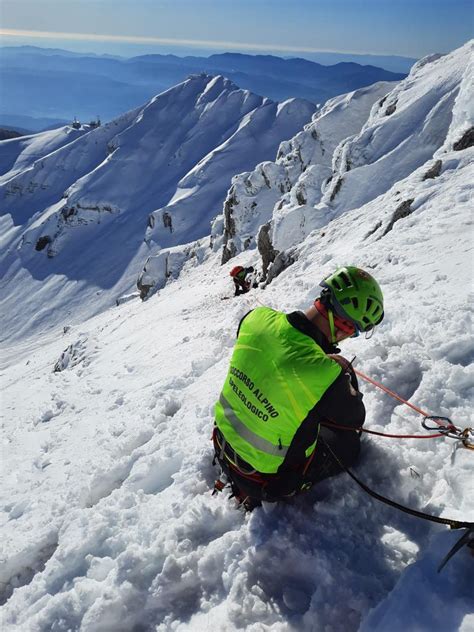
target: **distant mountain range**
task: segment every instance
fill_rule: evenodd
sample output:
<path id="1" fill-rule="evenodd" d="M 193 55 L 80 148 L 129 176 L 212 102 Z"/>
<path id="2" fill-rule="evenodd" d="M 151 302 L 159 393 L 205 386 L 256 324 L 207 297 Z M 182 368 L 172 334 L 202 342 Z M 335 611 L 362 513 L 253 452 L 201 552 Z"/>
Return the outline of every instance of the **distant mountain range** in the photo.
<path id="1" fill-rule="evenodd" d="M 396 81 L 405 78 L 405 73 L 394 73 L 379 67 L 348 62 L 327 66 L 300 58 L 286 59 L 269 55 L 251 55 L 230 53 L 218 54 L 207 57 L 179 57 L 172 55 L 145 55 L 128 59 L 109 56 L 83 55 L 57 49 L 43 49 L 35 47 L 1 47 L 0 51 L 1 79 L 3 95 L 0 105 L 0 125 L 38 131 L 55 124 L 60 125 L 76 116 L 85 121 L 100 115 L 103 120 L 110 120 L 124 112 L 138 106 L 156 94 L 182 81 L 191 74 L 203 72 L 227 77 L 243 88 L 278 101 L 299 97 L 321 104 L 333 97 L 381 81 Z"/>

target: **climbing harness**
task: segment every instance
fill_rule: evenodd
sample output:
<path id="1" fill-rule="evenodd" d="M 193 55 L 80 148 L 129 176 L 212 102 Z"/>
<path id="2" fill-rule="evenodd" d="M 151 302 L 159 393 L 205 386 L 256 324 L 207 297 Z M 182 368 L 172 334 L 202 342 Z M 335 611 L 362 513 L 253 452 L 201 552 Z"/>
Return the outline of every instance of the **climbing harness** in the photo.
<path id="1" fill-rule="evenodd" d="M 247 481 L 250 485 L 254 484 L 264 487 L 265 482 L 261 475 L 248 464 L 241 459 L 225 439 L 216 426 L 213 429 L 211 440 L 213 441 L 215 453 L 212 463 L 214 467 L 217 463 L 220 469 L 220 473 L 218 478 L 215 482 L 212 495 L 215 495 L 229 487 L 231 491 L 230 498 L 235 498 L 239 506 L 248 512 L 252 511 L 255 507 L 260 505 L 260 501 L 255 500 L 253 497 L 243 494 L 233 478 L 233 472 Z"/>

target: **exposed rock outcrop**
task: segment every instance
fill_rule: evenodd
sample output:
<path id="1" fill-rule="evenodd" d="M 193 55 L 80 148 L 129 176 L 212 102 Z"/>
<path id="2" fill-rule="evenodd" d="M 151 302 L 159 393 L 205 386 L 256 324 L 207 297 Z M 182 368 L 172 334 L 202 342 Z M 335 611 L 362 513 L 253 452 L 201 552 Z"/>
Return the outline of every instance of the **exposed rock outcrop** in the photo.
<path id="1" fill-rule="evenodd" d="M 442 161 L 438 159 L 434 163 L 430 169 L 424 174 L 423 179 L 423 180 L 432 179 L 437 177 L 440 175 L 442 166 Z"/>
<path id="2" fill-rule="evenodd" d="M 161 250 L 158 254 L 149 256 L 137 280 L 137 286 L 142 300 L 146 299 L 156 292 L 164 287 L 170 279 L 176 279 L 179 275 L 182 269 L 188 261 L 193 261 L 196 265 L 202 262 L 207 251 L 207 247 L 202 239 L 189 244 Z"/>
<path id="3" fill-rule="evenodd" d="M 258 250 L 262 260 L 262 271 L 263 279 L 266 279 L 269 266 L 273 263 L 278 252 L 273 247 L 270 236 L 270 230 L 271 226 L 269 222 L 260 227 L 258 234 L 257 241 Z"/>
<path id="4" fill-rule="evenodd" d="M 222 262 L 224 263 L 237 254 L 256 245 L 263 251 L 264 271 L 279 251 L 287 251 L 286 245 L 269 245 L 270 227 L 263 228 L 256 244 L 254 235 L 269 222 L 284 223 L 285 216 L 291 214 L 291 230 L 277 229 L 280 238 L 286 233 L 303 238 L 306 231 L 312 229 L 311 210 L 321 199 L 323 192 L 333 173 L 332 155 L 340 142 L 361 129 L 373 105 L 390 90 L 393 84 L 382 83 L 332 99 L 314 115 L 312 122 L 293 138 L 280 144 L 275 162 L 260 163 L 253 172 L 246 172 L 234 177 L 225 202 L 222 216 L 218 217 L 213 226 L 211 242 L 215 249 L 223 246 Z M 334 182 L 331 195 L 336 196 L 342 184 L 338 177 Z M 348 172 L 352 167 L 351 162 L 340 155 Z M 317 224 L 321 217 L 317 214 Z"/>
<path id="5" fill-rule="evenodd" d="M 411 206 L 415 199 L 408 199 L 401 203 L 395 210 L 382 236 L 384 236 L 391 231 L 395 223 L 401 219 L 409 216 L 413 211 Z"/>
<path id="6" fill-rule="evenodd" d="M 269 284 L 286 269 L 292 265 L 297 260 L 296 251 L 292 249 L 291 251 L 278 253 L 275 258 L 273 262 L 269 268 L 268 273 L 266 280 L 266 284 Z"/>
<path id="7" fill-rule="evenodd" d="M 465 132 L 459 140 L 453 144 L 453 149 L 456 151 L 464 150 L 474 145 L 474 126 Z"/>

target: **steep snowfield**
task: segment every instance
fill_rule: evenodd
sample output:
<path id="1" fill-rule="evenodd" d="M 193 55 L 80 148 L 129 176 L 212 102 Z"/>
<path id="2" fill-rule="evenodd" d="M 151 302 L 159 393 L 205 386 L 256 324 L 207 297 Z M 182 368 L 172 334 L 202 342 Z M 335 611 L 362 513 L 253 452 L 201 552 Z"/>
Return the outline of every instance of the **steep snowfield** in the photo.
<path id="1" fill-rule="evenodd" d="M 351 263 L 371 270 L 382 286 L 386 300 L 385 319 L 368 341 L 363 336 L 341 344 L 347 358 L 357 357 L 356 367 L 432 414 L 448 416 L 461 428 L 474 426 L 472 414 L 474 345 L 471 326 L 472 264 L 473 101 L 468 69 L 467 47 L 418 67 L 427 90 L 432 90 L 449 75 L 442 64 L 464 67 L 449 116 L 440 107 L 429 117 L 431 126 L 444 130 L 427 157 L 397 181 L 381 180 L 378 192 L 357 209 L 335 205 L 332 220 L 286 234 L 295 262 L 264 288 L 231 300 L 232 285 L 219 251 L 187 260 L 180 274 L 146 302 L 130 301 L 72 327 L 67 313 L 58 313 L 55 327 L 33 338 L 3 343 L 2 357 L 4 476 L 0 502 L 3 535 L 0 554 L 1 620 L 4 631 L 173 631 L 233 630 L 284 632 L 330 630 L 353 632 L 471 632 L 474 628 L 474 562 L 466 547 L 437 575 L 437 565 L 461 534 L 397 511 L 368 497 L 345 474 L 322 483 L 290 504 L 267 505 L 245 515 L 225 493 L 215 497 L 209 493 L 216 476 L 210 442 L 214 405 L 224 380 L 238 322 L 245 312 L 261 303 L 285 311 L 306 308 L 318 293 L 318 282 L 338 265 Z M 474 521 L 474 453 L 450 439 L 390 439 L 364 436 L 364 451 L 355 473 L 373 489 L 413 508 L 439 516 Z M 363 382 L 368 428 L 396 434 L 424 434 L 419 415 Z M 259 253 L 252 247 L 234 258 L 231 265 L 256 263 Z M 32 300 L 22 303 L 26 323 L 40 307 Z M 48 302 L 56 288 L 50 281 L 42 284 L 41 301 Z M 421 118 L 406 129 L 424 129 Z M 399 87 L 398 108 L 404 105 L 404 92 Z M 374 185 L 359 174 L 361 188 Z M 384 123 L 379 123 L 377 136 L 385 136 Z"/>
<path id="2" fill-rule="evenodd" d="M 78 130 L 68 126 L 37 134 L 31 135 L 3 141 L 0 144 L 0 184 L 6 182 L 17 173 L 32 166 L 35 162 L 65 145 L 70 143 L 81 136 L 88 130 L 84 127 Z"/>
<path id="3" fill-rule="evenodd" d="M 470 630 L 468 615 L 473 612 L 474 565 L 465 549 L 437 576 L 435 567 L 459 534 L 397 512 L 368 498 L 345 476 L 322 484 L 290 505 L 277 504 L 244 516 L 224 494 L 214 498 L 209 491 L 215 476 L 209 439 L 213 421 L 213 406 L 223 382 L 239 317 L 260 302 L 285 310 L 305 307 L 316 294 L 319 279 L 336 265 L 348 261 L 373 268 L 386 294 L 387 318 L 371 340 L 352 340 L 343 346 L 347 357 L 358 356 L 360 369 L 431 412 L 450 416 L 461 427 L 471 422 L 472 356 L 467 299 L 470 272 L 465 253 L 472 247 L 468 216 L 472 174 L 467 166 L 431 181 L 430 205 L 395 226 L 383 240 L 368 242 L 363 238 L 373 225 L 373 208 L 344 216 L 332 226 L 323 249 L 317 235 L 306 240 L 299 260 L 268 287 L 238 299 L 221 301 L 232 290 L 217 253 L 201 266 L 189 269 L 146 303 L 129 302 L 66 332 L 37 338 L 35 348 L 16 345 L 7 349 L 4 380 L 5 482 L 2 492 L 3 554 L 2 578 L 6 602 L 3 611 L 4 630 L 133 630 L 135 625 L 144 630 L 297 630 L 324 629 L 365 630 Z M 473 453 L 446 440 L 399 440 L 365 439 L 364 457 L 356 473 L 379 491 L 413 507 L 449 517 L 474 520 L 472 493 Z M 392 432 L 421 433 L 420 418 L 379 391 L 363 386 L 370 428 Z M 63 372 L 52 370 L 64 350 Z"/>
<path id="4" fill-rule="evenodd" d="M 181 84 L 157 96 L 142 108 L 132 111 L 102 127 L 78 134 L 69 128 L 0 144 L 0 158 L 8 170 L 0 182 L 1 268 L 9 318 L 2 330 L 4 335 L 25 335 L 59 322 L 66 312 L 78 321 L 114 304 L 116 298 L 133 286 L 147 256 L 166 246 L 173 246 L 209 235 L 211 221 L 220 211 L 233 174 L 274 156 L 280 142 L 291 137 L 311 119 L 316 105 L 296 98 L 280 104 L 240 89 L 227 79 L 202 74 L 191 77 Z M 24 315 L 35 311 L 35 319 L 27 321 Z"/>

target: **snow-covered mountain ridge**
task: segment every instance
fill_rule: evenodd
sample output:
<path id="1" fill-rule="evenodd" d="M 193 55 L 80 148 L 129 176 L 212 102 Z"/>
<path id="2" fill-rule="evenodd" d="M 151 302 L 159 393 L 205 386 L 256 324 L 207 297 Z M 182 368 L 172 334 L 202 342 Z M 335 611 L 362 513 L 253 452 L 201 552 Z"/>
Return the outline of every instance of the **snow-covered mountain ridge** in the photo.
<path id="1" fill-rule="evenodd" d="M 273 208 L 277 205 L 279 210 L 285 207 L 308 205 L 313 208 L 322 196 L 320 190 L 323 184 L 332 174 L 332 160 L 334 152 L 341 141 L 359 131 L 366 121 L 374 102 L 385 97 L 393 87 L 392 83 L 383 82 L 330 100 L 314 115 L 311 123 L 291 140 L 285 141 L 280 145 L 276 161 L 261 163 L 254 172 L 241 174 L 234 177 L 225 204 L 223 218 L 217 218 L 214 227 L 214 247 L 220 247 L 223 241 L 219 239 L 218 231 L 224 220 L 223 262 L 244 249 L 255 247 L 255 239 L 259 227 L 271 219 Z"/>
<path id="2" fill-rule="evenodd" d="M 413 68 L 409 76 L 391 91 L 380 98 L 385 86 L 374 86 L 328 102 L 323 110 L 315 114 L 312 121 L 302 133 L 280 147 L 276 162 L 259 164 L 253 172 L 235 176 L 225 204 L 223 220 L 215 222 L 214 238 L 217 248 L 224 242 L 223 261 L 258 242 L 264 271 L 281 252 L 276 266 L 280 269 L 286 252 L 298 244 L 312 231 L 322 228 L 339 215 L 373 200 L 393 187 L 394 195 L 402 182 L 419 168 L 424 168 L 426 173 L 434 167 L 434 177 L 450 166 L 448 151 L 456 160 L 457 143 L 462 147 L 469 145 L 474 111 L 470 103 L 472 91 L 472 41 L 446 56 L 435 55 L 419 61 Z M 408 200 L 400 200 L 395 196 L 390 206 L 392 217 L 404 210 L 397 207 Z M 345 121 L 344 133 L 339 132 L 338 117 Z M 328 153 L 324 151 L 328 136 L 333 142 Z M 259 225 L 263 227 L 258 240 L 256 236 Z"/>
<path id="3" fill-rule="evenodd" d="M 474 150 L 471 77 L 467 71 L 473 56 L 469 45 L 449 55 L 425 61 L 408 80 L 408 92 L 397 86 L 397 111 L 382 116 L 395 92 L 376 100 L 366 125 L 333 150 L 336 157 L 366 149 L 368 159 L 342 175 L 345 180 L 332 200 L 323 199 L 332 181 L 321 190 L 305 184 L 305 195 L 316 204 L 296 205 L 287 189 L 265 206 L 264 186 L 272 195 L 274 163 L 263 163 L 271 186 L 259 185 L 258 169 L 246 173 L 255 182 L 254 195 L 265 218 L 270 244 L 295 262 L 265 286 L 236 299 L 220 300 L 231 295 L 230 265 L 255 263 L 260 254 L 252 243 L 222 268 L 222 247 L 190 244 L 170 248 L 182 271 L 146 302 L 131 301 L 72 326 L 63 312 L 58 326 L 33 338 L 4 342 L 2 385 L 4 481 L 0 494 L 0 521 L 3 531 L 0 556 L 1 618 L 4 631 L 47 632 L 51 630 L 183 632 L 208 630 L 270 632 L 333 630 L 348 632 L 471 632 L 474 628 L 474 563 L 465 546 L 438 575 L 437 565 L 461 534 L 394 510 L 365 495 L 345 474 L 322 483 L 290 504 L 267 505 L 247 516 L 236 510 L 233 498 L 210 495 L 217 472 L 212 466 L 211 433 L 214 407 L 225 377 L 240 317 L 261 303 L 286 312 L 308 307 L 318 293 L 318 282 L 340 264 L 352 263 L 372 271 L 384 290 L 386 317 L 370 339 L 352 338 L 341 345 L 345 357 L 357 357 L 357 368 L 428 412 L 449 417 L 461 428 L 472 426 L 474 340 L 472 334 L 472 206 Z M 362 457 L 355 474 L 378 492 L 415 509 L 448 518 L 474 521 L 473 452 L 451 439 L 386 439 L 364 436 Z M 394 434 L 424 434 L 420 417 L 376 388 L 362 384 L 369 429 Z M 303 163 L 323 159 L 321 147 L 308 128 L 287 144 L 278 162 L 302 145 Z M 40 312 L 58 289 L 49 277 L 40 292 L 21 304 L 31 319 L 31 305 Z M 428 149 L 404 156 L 399 145 L 414 147 L 427 128 L 439 131 Z M 368 200 L 354 208 L 345 187 Z M 428 106 L 426 91 L 440 95 L 440 107 Z M 292 188 L 305 176 L 296 159 Z M 382 179 L 377 162 L 381 160 L 391 168 Z M 186 264 L 186 248 L 199 250 Z M 367 142 L 366 130 L 372 129 L 377 142 Z M 247 225 L 242 219 L 235 244 Z M 399 127 L 390 123 L 400 109 Z M 339 157 L 330 168 L 339 173 Z M 425 114 L 416 116 L 418 102 Z"/>
<path id="4" fill-rule="evenodd" d="M 189 75 L 202 72 L 212 75 L 224 75 L 245 90 L 266 96 L 278 102 L 297 97 L 321 104 L 329 98 L 380 81 L 399 81 L 416 60 L 405 59 L 401 68 L 393 68 L 394 72 L 384 70 L 384 63 L 389 58 L 381 59 L 383 67 L 378 67 L 377 58 L 331 59 L 321 61 L 325 66 L 303 59 L 286 59 L 269 55 L 252 55 L 227 53 L 203 57 L 180 57 L 173 55 L 145 55 L 128 59 L 74 54 L 67 51 L 20 47 L 0 47 L 0 82 L 2 86 L 2 99 L 0 103 L 0 124 L 38 131 L 53 123 L 52 117 L 60 121 L 68 121 L 73 113 L 83 120 L 88 120 L 99 111 L 104 121 L 110 121 L 125 111 L 138 107 L 154 95 L 182 82 Z"/>
<path id="5" fill-rule="evenodd" d="M 274 155 L 280 142 L 293 136 L 311 118 L 316 106 L 304 100 L 290 100 L 280 104 L 240 89 L 225 78 L 197 75 L 152 99 L 145 107 L 132 111 L 102 127 L 84 130 L 63 129 L 0 143 L 0 162 L 6 171 L 0 180 L 2 270 L 9 317 L 4 333 L 32 331 L 62 319 L 67 311 L 81 310 L 83 318 L 113 304 L 119 295 L 133 286 L 147 256 L 160 248 L 181 244 L 209 235 L 211 222 L 222 206 L 232 175 Z M 47 278 L 55 292 L 33 320 L 26 322 L 25 302 L 31 307 L 42 292 Z"/>

